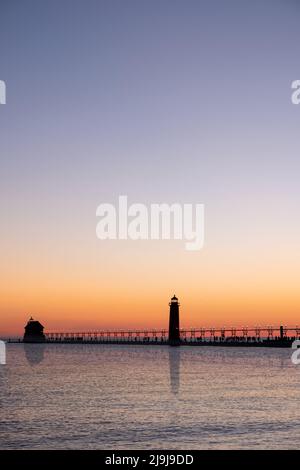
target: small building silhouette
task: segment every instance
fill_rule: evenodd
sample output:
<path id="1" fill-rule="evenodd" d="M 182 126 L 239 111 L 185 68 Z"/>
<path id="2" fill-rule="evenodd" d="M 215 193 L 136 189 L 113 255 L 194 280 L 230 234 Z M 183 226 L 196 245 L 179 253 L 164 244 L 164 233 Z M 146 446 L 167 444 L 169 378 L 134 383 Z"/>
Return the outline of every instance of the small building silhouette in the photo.
<path id="1" fill-rule="evenodd" d="M 26 343 L 38 343 L 45 342 L 44 328 L 42 324 L 38 321 L 36 321 L 31 317 L 25 327 L 25 331 L 24 335 L 23 340 Z"/>

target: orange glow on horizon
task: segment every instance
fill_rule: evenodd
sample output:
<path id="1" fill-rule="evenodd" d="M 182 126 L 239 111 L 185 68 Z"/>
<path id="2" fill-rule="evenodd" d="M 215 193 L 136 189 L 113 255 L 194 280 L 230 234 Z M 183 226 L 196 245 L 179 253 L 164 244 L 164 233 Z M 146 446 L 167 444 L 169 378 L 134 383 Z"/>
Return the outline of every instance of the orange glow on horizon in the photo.
<path id="1" fill-rule="evenodd" d="M 0 288 L 1 302 L 0 334 L 4 336 L 13 335 L 22 335 L 24 326 L 31 315 L 42 323 L 47 331 L 71 331 L 98 330 L 112 328 L 167 328 L 169 311 L 168 302 L 175 292 L 180 302 L 180 327 L 188 327 L 277 325 L 281 324 L 293 326 L 299 324 L 300 293 L 297 281 L 300 276 L 300 263 L 295 263 L 295 253 L 278 252 L 275 259 L 272 250 L 263 249 L 254 254 L 241 247 L 224 251 L 205 248 L 202 252 L 194 253 L 185 252 L 180 243 L 147 242 L 115 243 L 109 242 L 103 245 L 85 249 L 75 256 L 73 250 L 69 253 L 56 253 L 36 256 L 22 255 L 23 264 L 10 263 L 9 256 L 2 265 L 3 276 Z"/>

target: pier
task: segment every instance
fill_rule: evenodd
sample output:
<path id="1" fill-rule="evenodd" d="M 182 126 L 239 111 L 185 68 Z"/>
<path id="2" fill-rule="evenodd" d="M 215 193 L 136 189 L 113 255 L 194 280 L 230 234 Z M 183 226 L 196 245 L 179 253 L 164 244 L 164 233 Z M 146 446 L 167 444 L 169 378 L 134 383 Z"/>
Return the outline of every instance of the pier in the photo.
<path id="1" fill-rule="evenodd" d="M 205 346 L 249 346 L 290 347 L 292 342 L 296 339 L 300 338 L 300 328 L 266 327 L 245 328 L 203 328 L 181 329 L 179 331 L 180 338 L 178 345 Z M 46 332 L 45 335 L 47 343 L 82 343 L 105 344 L 134 344 L 169 345 L 169 339 L 168 330 L 162 329 L 148 330 L 126 330 L 79 332 Z"/>
<path id="2" fill-rule="evenodd" d="M 179 323 L 179 305 L 178 298 L 174 295 L 169 304 L 170 309 L 169 314 L 169 329 L 129 329 L 70 332 L 59 331 L 57 332 L 44 332 L 44 327 L 37 321 L 30 319 L 25 328 L 25 332 L 23 340 L 26 343 L 57 343 L 72 344 L 76 343 L 93 344 L 125 344 L 146 345 L 195 346 L 268 347 L 290 347 L 293 341 L 300 338 L 300 326 L 290 327 L 280 325 L 276 327 L 270 326 L 262 327 L 258 326 L 252 327 L 240 327 L 180 328 Z"/>

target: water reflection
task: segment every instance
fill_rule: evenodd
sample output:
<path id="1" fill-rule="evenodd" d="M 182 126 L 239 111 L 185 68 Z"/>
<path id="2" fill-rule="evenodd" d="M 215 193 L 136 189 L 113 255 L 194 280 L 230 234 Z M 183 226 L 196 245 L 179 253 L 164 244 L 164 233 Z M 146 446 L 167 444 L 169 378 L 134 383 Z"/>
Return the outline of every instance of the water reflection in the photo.
<path id="1" fill-rule="evenodd" d="M 24 343 L 24 346 L 25 356 L 28 362 L 31 366 L 34 366 L 40 364 L 44 359 L 45 344 L 40 343 L 36 344 L 28 344 Z"/>
<path id="2" fill-rule="evenodd" d="M 180 386 L 180 348 L 178 347 L 170 347 L 169 350 L 169 359 L 170 381 L 170 386 L 171 392 L 175 395 L 179 394 Z"/>

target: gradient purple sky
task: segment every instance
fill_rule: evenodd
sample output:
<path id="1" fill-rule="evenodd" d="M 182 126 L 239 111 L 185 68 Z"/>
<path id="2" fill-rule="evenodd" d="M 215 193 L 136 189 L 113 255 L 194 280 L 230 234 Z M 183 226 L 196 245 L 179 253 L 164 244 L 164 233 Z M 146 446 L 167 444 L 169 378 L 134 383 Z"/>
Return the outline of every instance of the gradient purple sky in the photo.
<path id="1" fill-rule="evenodd" d="M 85 311 L 82 305 L 88 305 L 85 321 L 101 327 L 103 318 L 111 311 L 112 324 L 125 324 L 132 312 L 137 312 L 147 303 L 147 286 L 153 293 L 158 285 L 157 306 L 175 292 L 182 299 L 183 296 L 190 322 L 199 325 L 218 311 L 217 322 L 225 322 L 232 309 L 232 320 L 238 321 L 238 314 L 253 296 L 259 303 L 261 290 L 265 293 L 262 311 L 254 304 L 246 319 L 249 324 L 261 317 L 267 322 L 276 306 L 278 321 L 295 322 L 300 304 L 297 281 L 300 273 L 300 107 L 291 104 L 291 81 L 300 79 L 299 30 L 300 6 L 296 0 L 0 0 L 0 77 L 7 85 L 7 105 L 0 106 L 1 267 L 2 331 L 14 331 L 28 313 L 36 313 L 50 325 L 58 322 L 61 314 L 67 320 L 62 325 L 71 325 Z M 128 194 L 129 202 L 198 202 L 206 205 L 206 244 L 202 253 L 184 253 L 182 242 L 104 243 L 95 238 L 96 208 L 100 202 L 116 202 L 119 194 Z M 111 296 L 114 289 L 127 297 L 125 312 L 120 313 Z M 137 282 L 139 296 L 129 288 Z M 137 323 L 138 314 L 132 313 L 132 323 Z M 81 305 L 76 294 L 81 289 Z M 228 299 L 239 299 L 235 306 Z M 218 306 L 212 298 L 220 296 Z M 105 312 L 100 311 L 105 298 Z"/>

